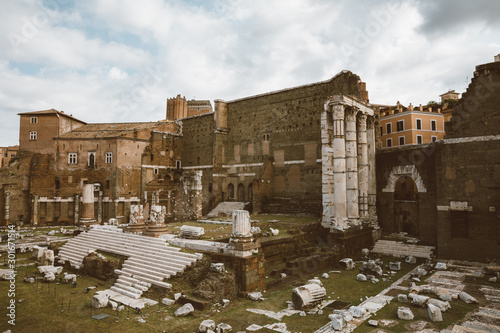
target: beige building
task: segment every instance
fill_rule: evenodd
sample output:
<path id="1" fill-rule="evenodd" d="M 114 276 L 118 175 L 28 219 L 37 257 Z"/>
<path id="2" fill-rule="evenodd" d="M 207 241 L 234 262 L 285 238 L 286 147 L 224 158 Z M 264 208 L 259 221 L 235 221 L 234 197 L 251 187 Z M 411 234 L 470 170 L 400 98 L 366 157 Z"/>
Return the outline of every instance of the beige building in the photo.
<path id="1" fill-rule="evenodd" d="M 9 165 L 10 161 L 16 157 L 19 151 L 19 146 L 15 145 L 17 146 L 1 147 L 0 148 L 0 167 L 5 167 Z"/>

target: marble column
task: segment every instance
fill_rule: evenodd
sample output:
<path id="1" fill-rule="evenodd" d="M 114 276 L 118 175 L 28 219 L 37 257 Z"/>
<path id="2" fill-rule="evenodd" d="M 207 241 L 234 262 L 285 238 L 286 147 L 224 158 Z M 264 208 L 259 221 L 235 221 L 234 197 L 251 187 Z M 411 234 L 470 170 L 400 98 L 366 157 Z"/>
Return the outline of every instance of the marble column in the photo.
<path id="1" fill-rule="evenodd" d="M 367 131 L 368 153 L 368 163 L 369 167 L 368 178 L 368 213 L 370 217 L 376 215 L 376 184 L 375 161 L 375 151 L 376 147 L 375 128 L 374 120 L 373 116 L 369 116 L 367 120 Z"/>
<path id="2" fill-rule="evenodd" d="M 99 191 L 98 198 L 98 214 L 97 221 L 98 223 L 102 223 L 103 215 L 103 192 L 101 191 Z"/>
<path id="3" fill-rule="evenodd" d="M 79 222 L 80 210 L 80 195 L 76 194 L 74 197 L 74 224 L 76 224 Z"/>
<path id="4" fill-rule="evenodd" d="M 87 184 L 83 186 L 82 215 L 81 220 L 87 221 L 91 221 L 94 220 L 94 185 L 92 184 Z"/>
<path id="5" fill-rule="evenodd" d="M 4 208 L 5 224 L 8 225 L 9 225 L 10 221 L 10 193 L 9 191 L 5 191 L 4 194 Z"/>
<path id="6" fill-rule="evenodd" d="M 359 197 L 358 179 L 357 145 L 356 122 L 356 115 L 358 110 L 352 107 L 346 110 L 345 121 L 345 155 L 346 173 L 347 209 L 347 214 L 348 218 L 351 222 L 358 223 L 359 218 L 358 195 Z"/>
<path id="7" fill-rule="evenodd" d="M 334 210 L 334 198 L 333 175 L 333 144 L 332 140 L 333 134 L 333 119 L 330 110 L 330 100 L 325 105 L 324 109 L 321 115 L 321 129 L 322 151 L 322 206 L 323 208 L 321 225 L 326 228 L 330 228 Z"/>
<path id="8" fill-rule="evenodd" d="M 359 195 L 359 207 L 360 217 L 366 217 L 368 214 L 368 189 L 369 175 L 368 154 L 367 131 L 367 122 L 366 124 L 367 116 L 361 113 L 358 115 L 357 128 L 357 134 L 358 160 L 357 158 L 358 166 L 358 173 Z"/>
<path id="9" fill-rule="evenodd" d="M 33 202 L 33 207 L 32 224 L 34 225 L 38 225 L 39 219 L 39 199 L 38 195 L 34 195 Z"/>
<path id="10" fill-rule="evenodd" d="M 346 193 L 346 143 L 344 129 L 344 105 L 340 104 L 333 105 L 333 172 L 334 194 L 334 222 L 332 227 L 338 229 L 345 229 L 347 226 L 347 208 L 346 204 L 347 200 Z"/>
<path id="11" fill-rule="evenodd" d="M 252 242 L 251 224 L 250 219 L 249 212 L 245 210 L 234 210 L 232 217 L 233 222 L 232 223 L 232 228 L 231 241 L 232 243 L 245 242 Z"/>

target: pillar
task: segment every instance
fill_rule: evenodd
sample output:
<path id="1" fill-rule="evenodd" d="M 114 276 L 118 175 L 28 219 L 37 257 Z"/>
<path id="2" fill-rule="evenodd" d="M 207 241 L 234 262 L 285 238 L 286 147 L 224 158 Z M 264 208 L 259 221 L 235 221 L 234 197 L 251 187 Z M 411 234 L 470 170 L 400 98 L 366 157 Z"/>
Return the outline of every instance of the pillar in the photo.
<path id="1" fill-rule="evenodd" d="M 346 193 L 346 145 L 344 129 L 344 106 L 340 104 L 333 105 L 333 172 L 334 194 L 334 219 L 332 227 L 338 229 L 345 229 L 347 226 L 347 208 L 346 204 L 347 200 Z"/>
<path id="2" fill-rule="evenodd" d="M 367 123 L 366 125 L 367 116 L 361 113 L 358 115 L 357 130 L 357 138 L 358 156 L 357 160 L 358 164 L 358 176 L 359 198 L 359 209 L 360 217 L 364 217 L 368 216 L 368 187 L 369 177 L 368 154 L 367 131 Z"/>
<path id="3" fill-rule="evenodd" d="M 333 120 L 331 112 L 329 112 L 330 106 L 330 101 L 327 102 L 321 115 L 321 129 L 322 151 L 322 206 L 323 210 L 322 215 L 322 226 L 326 228 L 330 228 L 332 221 L 334 209 L 333 164 L 333 144 L 332 140 L 333 134 Z"/>
<path id="4" fill-rule="evenodd" d="M 80 195 L 76 194 L 74 197 L 74 224 L 76 224 L 79 222 L 79 218 L 80 214 L 79 215 L 80 209 Z"/>
<path id="5" fill-rule="evenodd" d="M 358 110 L 352 107 L 347 110 L 345 117 L 345 154 L 346 176 L 346 185 L 347 207 L 347 215 L 350 221 L 357 223 L 359 218 L 358 195 L 359 197 L 358 179 L 357 145 L 356 122 L 356 115 Z"/>
<path id="6" fill-rule="evenodd" d="M 91 221 L 94 220 L 94 185 L 92 184 L 86 184 L 83 188 L 82 213 L 81 220 Z"/>
<path id="7" fill-rule="evenodd" d="M 375 162 L 375 150 L 376 146 L 374 118 L 371 115 L 367 120 L 367 126 L 368 160 L 368 213 L 370 217 L 376 215 L 376 185 Z"/>
<path id="8" fill-rule="evenodd" d="M 99 191 L 98 198 L 98 212 L 97 221 L 98 223 L 102 223 L 103 217 L 103 192 L 101 191 Z"/>
<path id="9" fill-rule="evenodd" d="M 249 212 L 245 210 L 234 210 L 232 217 L 232 228 L 231 241 L 232 243 L 245 242 L 251 242 L 252 240 L 251 226 Z"/>
<path id="10" fill-rule="evenodd" d="M 39 219 L 39 199 L 38 195 L 34 195 L 33 201 L 33 205 L 32 224 L 34 225 L 38 225 Z"/>
<path id="11" fill-rule="evenodd" d="M 10 224 L 10 191 L 5 191 L 4 196 L 4 200 L 5 206 L 4 204 L 5 220 L 5 224 L 8 225 Z"/>
<path id="12" fill-rule="evenodd" d="M 168 191 L 167 208 L 167 213 L 168 215 L 172 213 L 171 204 L 172 197 L 171 199 L 171 197 L 172 191 Z"/>

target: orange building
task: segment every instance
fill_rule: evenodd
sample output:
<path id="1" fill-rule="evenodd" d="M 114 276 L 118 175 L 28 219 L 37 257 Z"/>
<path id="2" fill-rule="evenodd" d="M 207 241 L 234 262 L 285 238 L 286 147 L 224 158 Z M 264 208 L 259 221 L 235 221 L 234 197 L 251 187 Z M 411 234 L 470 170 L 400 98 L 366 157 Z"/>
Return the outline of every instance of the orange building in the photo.
<path id="1" fill-rule="evenodd" d="M 187 100 L 179 94 L 174 98 L 170 98 L 167 100 L 166 117 L 167 120 L 175 120 L 189 117 L 203 114 L 213 112 L 212 106 L 209 100 Z"/>
<path id="2" fill-rule="evenodd" d="M 450 120 L 454 111 L 456 103 L 458 103 L 459 97 L 460 94 L 455 92 L 455 90 L 449 90 L 448 92 L 441 95 L 440 96 L 441 98 L 442 112 L 445 118 L 445 122 L 451 121 Z"/>
<path id="3" fill-rule="evenodd" d="M 17 146 L 1 147 L 0 148 L 0 167 L 4 167 L 8 166 L 11 160 L 17 156 L 19 150 L 19 146 L 15 145 Z"/>
<path id="4" fill-rule="evenodd" d="M 430 143 L 444 138 L 445 133 L 444 128 L 444 116 L 441 112 L 441 108 L 423 107 L 421 106 L 416 109 L 410 104 L 407 109 L 398 102 L 396 106 L 386 108 L 381 110 L 381 134 L 382 148 L 398 147 L 408 145 L 414 145 Z"/>

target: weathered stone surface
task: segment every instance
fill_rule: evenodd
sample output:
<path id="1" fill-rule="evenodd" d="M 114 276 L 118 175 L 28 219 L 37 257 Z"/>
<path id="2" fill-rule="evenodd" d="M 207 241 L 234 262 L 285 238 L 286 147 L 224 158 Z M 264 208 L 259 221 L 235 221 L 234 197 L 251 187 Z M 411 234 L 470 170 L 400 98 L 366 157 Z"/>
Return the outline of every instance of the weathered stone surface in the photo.
<path id="1" fill-rule="evenodd" d="M 262 300 L 263 296 L 261 292 L 250 292 L 252 293 L 248 293 L 247 296 L 250 299 L 254 301 L 257 301 Z"/>
<path id="2" fill-rule="evenodd" d="M 76 282 L 77 276 L 76 274 L 69 274 L 65 272 L 63 275 L 64 276 L 63 278 L 66 283 Z"/>
<path id="3" fill-rule="evenodd" d="M 106 307 L 107 306 L 109 301 L 108 297 L 104 294 L 95 294 L 92 299 L 92 307 L 97 309 Z"/>
<path id="4" fill-rule="evenodd" d="M 263 328 L 262 326 L 255 324 L 253 324 L 249 326 L 246 329 L 246 331 L 253 332 L 257 331 Z"/>
<path id="5" fill-rule="evenodd" d="M 297 309 L 301 309 L 310 307 L 316 305 L 324 299 L 326 295 L 326 289 L 318 284 L 310 283 L 312 284 L 307 284 L 293 289 L 292 294 L 292 300 L 293 306 Z"/>
<path id="6" fill-rule="evenodd" d="M 376 320 L 368 320 L 368 325 L 375 327 L 378 327 L 378 321 Z"/>
<path id="7" fill-rule="evenodd" d="M 327 279 L 329 278 L 329 274 L 327 273 L 323 273 L 322 276 L 322 278 Z"/>
<path id="8" fill-rule="evenodd" d="M 44 280 L 47 282 L 51 282 L 55 281 L 55 274 L 51 272 L 46 272 L 44 276 Z"/>
<path id="9" fill-rule="evenodd" d="M 216 333 L 225 333 L 232 332 L 232 328 L 229 324 L 223 323 L 219 323 L 216 328 Z"/>
<path id="10" fill-rule="evenodd" d="M 447 268 L 447 264 L 443 262 L 438 262 L 437 264 L 436 262 L 435 269 L 438 270 L 446 270 Z"/>
<path id="11" fill-rule="evenodd" d="M 203 227 L 198 227 L 186 225 L 183 225 L 180 230 L 180 235 L 182 238 L 195 239 L 199 239 L 205 232 Z"/>
<path id="12" fill-rule="evenodd" d="M 369 255 L 370 254 L 370 250 L 367 248 L 363 248 L 361 252 L 363 257 L 365 257 Z"/>
<path id="13" fill-rule="evenodd" d="M 225 271 L 225 267 L 224 263 L 211 263 L 210 266 L 210 271 L 215 272 L 221 273 Z"/>
<path id="14" fill-rule="evenodd" d="M 397 295 L 398 302 L 405 303 L 409 302 L 408 301 L 408 296 L 404 294 L 398 294 L 398 297 Z"/>
<path id="15" fill-rule="evenodd" d="M 161 301 L 161 303 L 167 306 L 173 305 L 175 302 L 176 301 L 168 298 L 163 298 Z"/>
<path id="16" fill-rule="evenodd" d="M 47 249 L 44 251 L 43 252 L 41 260 L 41 265 L 48 265 L 46 266 L 54 265 L 54 259 L 55 261 L 54 255 L 54 251 L 52 250 Z"/>
<path id="17" fill-rule="evenodd" d="M 381 265 L 377 263 L 373 260 L 369 260 L 368 262 L 364 262 L 359 270 L 361 274 L 362 273 L 366 275 L 373 275 L 377 277 L 382 275 L 383 271 Z"/>
<path id="18" fill-rule="evenodd" d="M 359 318 L 363 316 L 363 314 L 367 311 L 361 306 L 351 306 L 349 309 L 349 311 L 352 315 L 355 318 Z"/>
<path id="19" fill-rule="evenodd" d="M 278 236 L 279 234 L 279 230 L 277 229 L 270 228 L 270 231 L 273 236 Z"/>
<path id="20" fill-rule="evenodd" d="M 358 274 L 356 278 L 357 280 L 358 281 L 363 282 L 367 281 L 367 277 L 363 274 Z"/>
<path id="21" fill-rule="evenodd" d="M 117 302 L 110 300 L 108 302 L 108 306 L 114 310 L 114 311 L 117 310 L 118 304 Z"/>
<path id="22" fill-rule="evenodd" d="M 345 269 L 346 270 L 351 270 L 355 268 L 355 264 L 353 260 L 350 258 L 343 258 L 345 259 L 341 259 L 339 263 L 341 268 Z"/>
<path id="23" fill-rule="evenodd" d="M 198 331 L 201 333 L 207 333 L 209 330 L 214 331 L 216 327 L 214 320 L 208 319 L 201 322 Z"/>
<path id="24" fill-rule="evenodd" d="M 182 316 L 186 316 L 194 312 L 194 308 L 192 304 L 191 303 L 187 303 L 175 311 L 174 315 L 177 317 Z"/>
<path id="25" fill-rule="evenodd" d="M 416 264 L 417 260 L 416 262 L 416 257 L 410 255 L 411 256 L 407 256 L 405 259 L 405 262 L 411 264 Z"/>
<path id="26" fill-rule="evenodd" d="M 393 271 L 397 271 L 401 270 L 401 262 L 390 262 L 389 267 L 389 269 Z"/>
<path id="27" fill-rule="evenodd" d="M 322 281 L 317 278 L 315 278 L 308 280 L 309 281 L 305 284 L 317 284 L 322 287 L 323 287 L 323 285 Z"/>
<path id="28" fill-rule="evenodd" d="M 430 297 L 414 294 L 412 296 L 412 304 L 417 305 L 423 307 L 425 306 L 430 298 Z"/>
<path id="29" fill-rule="evenodd" d="M 472 303 L 478 303 L 478 301 L 473 297 L 467 293 L 462 291 L 463 292 L 460 292 L 458 296 L 463 302 L 471 304 Z"/>
<path id="30" fill-rule="evenodd" d="M 439 300 L 431 298 L 427 301 L 427 304 L 431 304 L 438 307 L 441 311 L 442 312 L 447 312 L 445 311 L 451 308 L 451 307 L 449 302 Z"/>
<path id="31" fill-rule="evenodd" d="M 443 321 L 442 314 L 440 308 L 432 304 L 427 304 L 428 309 L 428 313 L 430 318 L 433 322 L 439 322 Z"/>
<path id="32" fill-rule="evenodd" d="M 338 314 L 331 314 L 330 316 L 329 314 L 329 319 L 330 319 L 332 323 L 332 327 L 336 330 L 342 330 L 342 329 L 344 326 L 344 319 L 342 315 Z"/>
<path id="33" fill-rule="evenodd" d="M 413 320 L 414 318 L 414 316 L 411 310 L 412 309 L 410 309 L 406 307 L 399 307 L 397 311 L 398 318 L 404 320 Z"/>
<path id="34" fill-rule="evenodd" d="M 43 274 L 51 272 L 52 273 L 56 275 L 58 275 L 62 272 L 63 268 L 62 266 L 38 266 L 37 268 L 40 274 Z"/>

